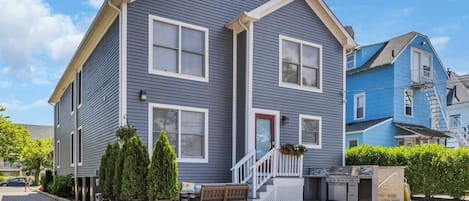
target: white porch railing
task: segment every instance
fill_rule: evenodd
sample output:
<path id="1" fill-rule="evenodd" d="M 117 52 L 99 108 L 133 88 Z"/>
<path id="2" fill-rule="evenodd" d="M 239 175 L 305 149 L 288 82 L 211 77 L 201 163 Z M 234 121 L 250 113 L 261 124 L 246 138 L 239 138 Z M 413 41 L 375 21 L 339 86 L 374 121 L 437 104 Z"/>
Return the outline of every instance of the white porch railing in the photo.
<path id="1" fill-rule="evenodd" d="M 285 155 L 280 152 L 279 149 L 272 149 L 260 159 L 256 161 L 255 157 L 257 152 L 254 150 L 251 151 L 236 164 L 231 170 L 233 174 L 233 183 L 246 183 L 252 178 L 252 195 L 255 199 L 257 195 L 257 190 L 273 177 L 281 176 L 296 177 L 302 177 L 303 169 L 303 156 L 299 156 Z"/>
<path id="2" fill-rule="evenodd" d="M 252 178 L 252 167 L 256 161 L 255 157 L 256 151 L 257 150 L 251 150 L 248 154 L 243 157 L 240 161 L 231 168 L 234 183 L 247 183 L 248 180 Z"/>

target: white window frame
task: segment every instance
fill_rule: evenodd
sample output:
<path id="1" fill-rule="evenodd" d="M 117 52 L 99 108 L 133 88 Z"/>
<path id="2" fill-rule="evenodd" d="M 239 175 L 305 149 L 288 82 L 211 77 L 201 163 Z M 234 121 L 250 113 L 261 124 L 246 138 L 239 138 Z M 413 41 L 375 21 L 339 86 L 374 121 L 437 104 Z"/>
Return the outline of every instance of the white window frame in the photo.
<path id="1" fill-rule="evenodd" d="M 408 88 L 407 88 L 405 89 L 404 90 L 404 116 L 409 117 L 413 117 L 414 111 L 414 93 L 412 89 Z M 406 105 L 407 95 L 406 93 L 407 91 L 411 92 L 412 96 L 411 97 L 411 115 L 408 115 L 406 112 Z"/>
<path id="2" fill-rule="evenodd" d="M 78 87 L 77 94 L 78 99 L 77 102 L 78 105 L 77 108 L 78 110 L 82 105 L 83 98 L 82 100 L 83 94 L 83 88 L 82 88 L 83 86 L 82 71 L 79 71 L 78 74 L 78 82 L 77 89 Z"/>
<path id="3" fill-rule="evenodd" d="M 209 82 L 209 32 L 208 28 L 203 27 L 179 21 L 161 17 L 152 15 L 149 15 L 149 41 L 148 45 L 149 47 L 148 52 L 149 64 L 148 69 L 150 74 L 153 74 L 178 78 L 191 80 L 205 82 Z M 178 72 L 171 72 L 153 69 L 153 39 L 154 35 L 153 30 L 154 22 L 157 21 L 173 25 L 178 26 L 178 60 L 177 64 Z M 192 75 L 182 74 L 181 71 L 181 65 L 182 45 L 181 41 L 182 37 L 182 27 L 204 32 L 205 34 L 205 40 L 204 73 L 205 73 L 203 77 L 196 76 Z"/>
<path id="4" fill-rule="evenodd" d="M 148 114 L 149 114 L 148 119 L 149 120 L 148 125 L 148 150 L 151 156 L 153 149 L 153 108 L 167 109 L 178 110 L 178 135 L 181 136 L 181 121 L 180 119 L 181 115 L 181 111 L 196 112 L 204 113 L 204 121 L 205 126 L 204 131 L 204 154 L 205 158 L 201 159 L 197 158 L 178 158 L 181 154 L 181 137 L 178 137 L 178 153 L 176 153 L 177 157 L 177 162 L 186 163 L 208 163 L 209 151 L 208 146 L 209 148 L 209 143 L 208 139 L 209 135 L 208 130 L 208 120 L 209 110 L 204 108 L 188 107 L 184 106 L 164 104 L 154 103 L 149 103 Z"/>
<path id="5" fill-rule="evenodd" d="M 75 153 L 75 143 L 76 143 L 74 138 L 75 136 L 73 130 L 70 134 L 70 146 L 71 150 L 70 154 L 71 152 L 70 158 L 71 160 L 70 167 L 74 167 L 75 160 L 76 160 L 74 155 Z"/>
<path id="6" fill-rule="evenodd" d="M 59 128 L 60 126 L 60 102 L 61 101 L 57 102 L 56 107 L 57 108 L 56 111 L 56 115 L 57 121 L 56 119 L 57 123 L 56 121 L 57 124 L 56 127 Z"/>
<path id="7" fill-rule="evenodd" d="M 418 48 L 412 47 L 411 48 L 411 57 L 410 61 L 411 75 L 411 80 L 414 81 L 414 75 L 413 77 L 414 71 L 414 66 L 413 68 L 414 62 L 413 64 L 414 58 L 414 52 L 416 52 L 420 53 L 421 57 L 420 56 L 419 64 L 421 64 L 423 60 L 422 59 L 423 55 L 429 55 L 430 57 L 430 74 L 428 78 L 428 79 L 432 80 L 433 78 L 434 68 L 433 59 L 433 55 L 432 53 Z M 418 67 L 418 81 L 421 81 L 422 77 L 424 77 L 423 74 L 423 69 L 419 69 L 424 67 L 422 65 Z M 422 76 L 421 74 L 422 72 Z"/>
<path id="8" fill-rule="evenodd" d="M 317 116 L 300 114 L 299 117 L 299 144 L 301 144 L 305 146 L 306 148 L 311 149 L 322 149 L 322 118 L 321 116 Z M 303 144 L 302 133 L 302 123 L 303 119 L 312 120 L 318 120 L 319 122 L 319 123 L 318 144 Z"/>
<path id="9" fill-rule="evenodd" d="M 365 92 L 362 92 L 354 94 L 354 102 L 353 100 L 354 107 L 353 105 L 354 111 L 354 115 L 353 113 L 354 120 L 361 120 L 365 119 L 366 115 L 366 94 Z M 357 101 L 359 97 L 360 97 L 363 96 L 363 116 L 361 118 L 357 118 Z"/>
<path id="10" fill-rule="evenodd" d="M 347 55 L 346 60 L 347 69 L 352 69 L 356 68 L 356 53 L 352 53 L 352 54 Z M 348 58 L 349 56 L 353 56 L 353 64 L 350 68 L 349 65 Z"/>
<path id="11" fill-rule="evenodd" d="M 461 127 L 461 114 L 451 114 L 453 115 L 449 115 L 449 127 L 452 129 L 457 129 Z M 456 123 L 459 125 L 454 125 L 452 124 Z M 454 121 L 457 120 L 457 122 Z"/>
<path id="12" fill-rule="evenodd" d="M 282 87 L 300 90 L 308 91 L 313 92 L 322 93 L 323 89 L 323 54 L 323 50 L 322 45 L 317 44 L 297 39 L 281 35 L 279 35 L 279 86 Z M 299 70 L 302 71 L 303 67 L 303 60 L 302 56 L 303 52 L 303 45 L 312 46 L 310 47 L 318 48 L 319 50 L 319 88 L 304 86 L 303 85 L 302 81 L 300 81 L 300 84 L 295 84 L 284 82 L 283 83 L 282 76 L 283 72 L 282 71 L 282 59 L 283 55 L 282 46 L 282 41 L 285 41 L 284 40 L 300 44 L 300 63 Z M 299 80 L 301 80 L 301 72 L 300 75 Z"/>
<path id="13" fill-rule="evenodd" d="M 356 141 L 357 147 L 359 145 L 359 141 L 358 138 L 353 138 L 349 139 L 347 143 L 348 147 L 348 148 L 352 148 L 350 145 L 351 140 L 352 141 Z"/>
<path id="14" fill-rule="evenodd" d="M 76 96 L 75 92 L 76 94 L 74 87 L 75 89 L 75 81 L 72 81 L 70 85 L 71 89 L 71 113 L 69 114 L 73 115 L 74 113 L 76 101 L 75 99 L 76 97 L 74 96 Z"/>
<path id="15" fill-rule="evenodd" d="M 56 155 L 57 161 L 56 168 L 60 168 L 60 140 L 57 140 L 56 143 L 56 148 L 55 146 L 56 150 Z"/>
<path id="16" fill-rule="evenodd" d="M 78 166 L 82 166 L 83 164 L 83 139 L 82 126 L 80 126 L 77 130 L 77 149 L 79 152 L 77 158 L 78 163 L 77 161 Z"/>

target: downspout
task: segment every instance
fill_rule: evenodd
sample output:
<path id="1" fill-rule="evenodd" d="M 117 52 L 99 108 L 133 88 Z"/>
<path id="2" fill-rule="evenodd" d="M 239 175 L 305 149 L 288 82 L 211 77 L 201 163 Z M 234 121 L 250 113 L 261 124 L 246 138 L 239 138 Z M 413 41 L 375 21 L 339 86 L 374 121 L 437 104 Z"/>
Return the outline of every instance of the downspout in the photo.
<path id="1" fill-rule="evenodd" d="M 77 72 L 75 72 L 75 78 L 73 82 L 73 86 L 72 91 L 73 89 L 73 94 L 72 98 L 73 100 L 73 104 L 72 106 L 74 111 L 73 112 L 73 125 L 74 123 L 73 132 L 73 151 L 72 149 L 73 154 L 73 158 L 74 172 L 75 200 L 78 200 L 79 196 L 78 195 L 79 191 L 78 190 L 78 165 L 77 160 L 78 162 L 77 155 L 77 128 L 78 117 L 77 112 L 78 114 L 77 107 L 77 87 L 77 81 L 76 83 L 77 77 Z"/>

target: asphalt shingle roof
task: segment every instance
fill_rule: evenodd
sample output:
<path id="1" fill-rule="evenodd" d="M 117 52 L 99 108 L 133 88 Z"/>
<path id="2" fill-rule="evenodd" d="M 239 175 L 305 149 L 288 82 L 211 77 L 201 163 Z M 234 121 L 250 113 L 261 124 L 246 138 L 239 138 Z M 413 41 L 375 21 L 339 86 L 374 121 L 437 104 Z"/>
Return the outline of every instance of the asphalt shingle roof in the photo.
<path id="1" fill-rule="evenodd" d="M 437 130 L 432 129 L 422 126 L 409 124 L 399 123 L 394 123 L 395 126 L 404 130 L 412 133 L 413 134 L 418 134 L 431 137 L 449 137 L 444 132 Z"/>
<path id="2" fill-rule="evenodd" d="M 31 139 L 36 140 L 34 139 L 43 138 L 53 138 L 54 132 L 53 126 L 34 125 L 24 124 L 18 124 L 24 127 L 29 131 Z"/>
<path id="3" fill-rule="evenodd" d="M 388 118 L 384 118 L 373 120 L 359 122 L 349 123 L 346 126 L 346 132 L 348 132 L 361 131 L 371 127 L 378 124 L 391 118 L 392 117 L 386 117 Z"/>

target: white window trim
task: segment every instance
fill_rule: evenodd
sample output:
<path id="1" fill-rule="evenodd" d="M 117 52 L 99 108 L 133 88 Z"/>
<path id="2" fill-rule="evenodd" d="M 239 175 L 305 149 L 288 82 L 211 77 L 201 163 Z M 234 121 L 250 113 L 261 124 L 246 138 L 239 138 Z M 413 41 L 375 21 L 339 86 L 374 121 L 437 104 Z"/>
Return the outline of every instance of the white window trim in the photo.
<path id="1" fill-rule="evenodd" d="M 407 117 L 413 117 L 414 111 L 414 93 L 412 89 L 408 88 L 404 89 L 404 94 L 403 92 L 404 98 L 404 116 Z M 411 106 L 411 115 L 407 115 L 406 112 L 406 101 L 407 97 L 406 95 L 406 91 L 410 91 L 412 93 Z"/>
<path id="2" fill-rule="evenodd" d="M 153 103 L 149 103 L 148 129 L 148 147 L 149 155 L 151 156 L 153 149 L 153 109 L 156 108 L 167 109 L 171 109 L 178 110 L 178 135 L 180 135 L 181 129 L 181 123 L 180 119 L 181 111 L 199 112 L 204 113 L 205 128 L 204 143 L 204 152 L 205 158 L 201 159 L 191 158 L 179 158 L 180 153 L 177 153 L 177 162 L 186 163 L 208 163 L 208 159 L 209 155 L 208 148 L 209 147 L 208 140 L 209 135 L 208 132 L 208 120 L 209 110 L 202 108 L 190 107 L 175 105 L 163 104 Z M 181 144 L 181 139 L 182 138 L 178 137 L 179 142 L 178 143 L 179 147 Z M 182 150 L 178 147 L 179 152 Z"/>
<path id="3" fill-rule="evenodd" d="M 56 128 L 59 128 L 60 126 L 60 102 L 61 101 L 57 102 L 56 107 L 57 105 L 56 116 L 57 120 L 55 121 L 57 121 L 56 124 L 57 122 Z"/>
<path id="4" fill-rule="evenodd" d="M 60 140 L 57 140 L 56 143 L 56 153 L 57 163 L 56 168 L 60 168 Z"/>
<path id="5" fill-rule="evenodd" d="M 77 111 L 82 106 L 83 98 L 82 100 L 83 94 L 83 79 L 82 70 L 78 72 L 79 78 L 79 82 L 80 80 L 79 86 L 77 92 L 78 93 L 79 90 L 79 97 L 78 94 L 77 95 L 78 99 L 77 97 L 77 102 L 78 106 L 77 107 Z"/>
<path id="6" fill-rule="evenodd" d="M 358 138 L 353 138 L 349 139 L 347 143 L 349 149 L 350 147 L 351 149 L 350 142 L 352 141 L 356 141 L 357 143 L 357 147 L 359 145 L 359 141 Z"/>
<path id="7" fill-rule="evenodd" d="M 80 159 L 80 155 L 76 154 L 78 155 L 77 158 L 77 162 L 78 166 L 82 166 L 83 164 L 83 139 L 82 126 L 81 126 L 76 130 L 78 130 L 77 137 L 77 143 L 76 141 L 77 146 L 76 149 L 80 148 L 80 150 L 79 150 L 81 153 L 81 157 Z M 81 133 L 79 136 L 78 133 Z M 81 138 L 81 139 L 78 138 L 82 137 Z M 80 144 L 81 141 L 81 146 Z"/>
<path id="8" fill-rule="evenodd" d="M 75 98 L 76 94 L 75 87 L 75 81 L 72 81 L 70 87 L 71 85 L 71 110 L 70 115 L 73 115 L 75 110 L 76 98 L 75 100 L 76 96 Z"/>
<path id="9" fill-rule="evenodd" d="M 312 149 L 322 149 L 322 118 L 321 116 L 317 116 L 307 115 L 300 114 L 299 117 L 299 144 L 302 144 L 307 148 Z M 312 144 L 303 144 L 302 142 L 302 121 L 303 119 L 314 120 L 318 120 L 319 122 L 319 128 L 318 141 L 318 145 Z"/>
<path id="10" fill-rule="evenodd" d="M 70 158 L 71 160 L 70 167 L 74 167 L 74 163 L 76 159 L 74 155 L 75 155 L 75 151 L 76 147 L 75 143 L 76 143 L 74 137 L 75 139 L 75 137 L 73 130 L 70 134 L 70 146 L 71 144 L 70 148 L 72 148 L 70 154 L 71 152 Z M 73 138 L 73 142 L 72 144 L 72 140 Z M 73 144 L 73 148 L 72 146 Z"/>
<path id="11" fill-rule="evenodd" d="M 354 102 L 353 100 L 354 107 L 353 105 L 354 111 L 354 115 L 353 113 L 354 120 L 361 120 L 365 119 L 366 115 L 366 93 L 364 92 L 359 92 L 361 93 L 354 94 Z M 357 98 L 361 96 L 363 96 L 363 117 L 359 118 L 357 118 Z"/>
<path id="12" fill-rule="evenodd" d="M 317 44 L 308 42 L 293 38 L 281 35 L 279 35 L 279 86 L 282 87 L 300 90 L 308 91 L 313 92 L 322 93 L 323 89 L 323 58 L 322 60 L 323 55 L 322 50 L 323 50 L 322 45 Z M 303 47 L 302 46 L 303 44 L 317 48 L 319 48 L 319 88 L 318 88 L 303 86 L 301 81 L 301 85 L 283 82 L 282 79 L 282 41 L 284 40 L 300 44 L 300 70 L 302 70 L 302 51 Z"/>
<path id="13" fill-rule="evenodd" d="M 431 69 L 430 71 L 430 75 L 429 79 L 433 79 L 434 68 L 433 59 L 433 54 L 431 52 L 417 48 L 413 47 L 411 47 L 410 59 L 410 63 L 411 79 L 412 81 L 413 75 L 412 77 L 413 71 L 413 53 L 416 52 L 420 53 L 422 55 L 426 54 L 430 56 L 430 60 L 431 64 L 430 65 Z M 420 74 L 420 66 L 419 68 L 419 76 Z M 420 62 L 422 62 L 422 57 L 419 59 L 421 59 Z M 420 80 L 420 77 L 419 78 Z"/>
<path id="14" fill-rule="evenodd" d="M 349 56 L 352 54 L 346 55 L 346 62 L 345 60 L 346 64 L 346 68 L 348 69 L 352 69 L 357 68 L 356 63 L 356 53 L 352 53 L 353 55 L 353 65 L 352 67 L 348 67 L 348 56 Z"/>
<path id="15" fill-rule="evenodd" d="M 178 78 L 204 82 L 209 82 L 209 32 L 208 28 L 203 27 L 186 23 L 179 21 L 161 17 L 152 15 L 149 15 L 149 30 L 148 37 L 149 35 L 148 46 L 148 70 L 150 74 L 153 74 Z M 178 30 L 179 34 L 178 38 L 179 42 L 178 53 L 179 57 L 178 58 L 178 64 L 177 68 L 179 69 L 179 73 L 170 72 L 154 69 L 153 68 L 153 25 L 155 21 L 158 21 L 178 26 Z M 204 68 L 205 75 L 202 77 L 184 74 L 181 73 L 181 48 L 182 50 L 181 43 L 181 33 L 182 35 L 181 27 L 184 27 L 204 32 L 205 34 L 205 59 L 204 64 L 205 70 Z"/>

